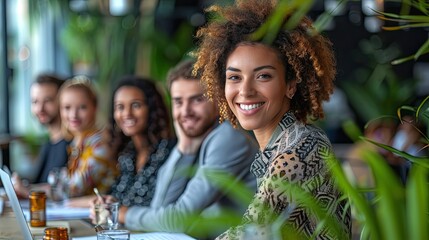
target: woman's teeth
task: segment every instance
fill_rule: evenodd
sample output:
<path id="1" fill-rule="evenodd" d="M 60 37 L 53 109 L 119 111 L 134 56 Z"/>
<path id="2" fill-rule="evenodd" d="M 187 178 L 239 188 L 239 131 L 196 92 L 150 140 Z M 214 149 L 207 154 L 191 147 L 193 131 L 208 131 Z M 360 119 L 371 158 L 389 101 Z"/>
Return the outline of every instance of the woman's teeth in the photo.
<path id="1" fill-rule="evenodd" d="M 259 103 L 255 104 L 251 104 L 249 105 L 245 104 L 241 104 L 239 105 L 241 109 L 246 110 L 250 110 L 255 109 L 263 105 L 263 103 Z"/>

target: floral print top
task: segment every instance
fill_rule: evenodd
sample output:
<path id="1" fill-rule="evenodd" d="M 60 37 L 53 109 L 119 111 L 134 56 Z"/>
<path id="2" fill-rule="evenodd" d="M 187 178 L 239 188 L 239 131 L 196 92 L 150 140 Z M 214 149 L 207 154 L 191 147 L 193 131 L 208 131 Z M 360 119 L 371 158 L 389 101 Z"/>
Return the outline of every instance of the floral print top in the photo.
<path id="1" fill-rule="evenodd" d="M 327 168 L 325 160 L 328 153 L 332 151 L 331 144 L 323 131 L 316 127 L 298 122 L 292 112 L 287 112 L 278 125 L 264 151 L 257 154 L 250 170 L 257 176 L 257 191 L 243 218 L 243 225 L 232 228 L 218 237 L 218 239 L 246 239 L 249 233 L 255 239 L 271 239 L 273 232 L 272 227 L 280 221 L 280 229 L 283 234 L 296 234 L 294 238 L 309 238 L 316 232 L 317 220 L 304 206 L 295 202 L 294 195 L 287 191 L 284 183 L 291 183 L 296 184 L 314 197 L 315 200 L 325 208 L 329 216 L 333 217 L 345 234 L 345 239 L 351 238 L 351 230 L 350 209 L 345 206 L 347 202 L 340 200 L 341 194 L 336 188 Z M 315 234 L 316 239 L 333 239 L 332 235 L 325 227 Z"/>
<path id="2" fill-rule="evenodd" d="M 74 139 L 69 146 L 68 150 L 69 154 L 68 166 L 68 179 L 67 184 L 69 197 L 76 197 L 93 194 L 93 188 L 97 187 L 100 192 L 106 193 L 114 182 L 116 177 L 116 162 L 112 159 L 107 142 L 103 141 L 103 134 L 101 130 L 93 130 L 86 133 L 84 139 L 79 147 Z"/>

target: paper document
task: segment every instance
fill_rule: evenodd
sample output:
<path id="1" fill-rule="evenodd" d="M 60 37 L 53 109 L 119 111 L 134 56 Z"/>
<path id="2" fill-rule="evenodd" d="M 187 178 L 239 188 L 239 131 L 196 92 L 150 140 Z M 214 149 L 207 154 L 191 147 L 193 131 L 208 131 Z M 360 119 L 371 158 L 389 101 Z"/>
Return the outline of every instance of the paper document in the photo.
<path id="1" fill-rule="evenodd" d="M 35 236 L 43 236 L 45 228 L 52 227 L 63 227 L 67 228 L 69 235 L 71 230 L 70 225 L 67 221 L 47 221 L 46 224 L 46 226 L 40 227 L 33 227 L 28 223 L 30 230 L 34 237 Z"/>
<path id="2" fill-rule="evenodd" d="M 75 208 L 66 206 L 63 204 L 50 201 L 47 201 L 46 208 L 46 217 L 48 221 L 53 220 L 62 220 L 81 219 L 85 219 L 89 218 L 90 210 L 89 208 Z M 28 200 L 20 200 L 20 203 L 25 216 L 28 221 L 30 219 L 29 202 Z"/>
<path id="3" fill-rule="evenodd" d="M 185 234 L 181 233 L 174 233 L 158 232 L 154 232 L 152 233 L 132 233 L 130 236 L 130 240 L 197 240 Z M 98 238 L 95 236 L 91 237 L 83 237 L 71 238 L 74 240 L 95 240 Z"/>

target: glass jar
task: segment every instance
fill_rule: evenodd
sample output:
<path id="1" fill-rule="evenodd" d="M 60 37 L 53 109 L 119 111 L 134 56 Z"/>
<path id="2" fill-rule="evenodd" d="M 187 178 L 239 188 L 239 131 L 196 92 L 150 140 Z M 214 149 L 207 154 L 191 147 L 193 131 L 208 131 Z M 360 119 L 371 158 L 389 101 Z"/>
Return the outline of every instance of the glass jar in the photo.
<path id="1" fill-rule="evenodd" d="M 52 227 L 50 228 L 46 228 L 44 231 L 44 235 L 43 240 L 69 240 L 68 231 L 68 229 L 64 227 Z"/>
<path id="2" fill-rule="evenodd" d="M 41 191 L 32 191 L 30 194 L 29 198 L 30 208 L 30 226 L 35 227 L 41 227 L 46 226 L 46 196 L 45 192 Z"/>
<path id="3" fill-rule="evenodd" d="M 59 234 L 59 239 L 57 240 L 68 240 L 69 238 L 68 233 L 68 229 L 65 227 L 57 227 L 57 229 L 59 233 L 58 236 Z"/>

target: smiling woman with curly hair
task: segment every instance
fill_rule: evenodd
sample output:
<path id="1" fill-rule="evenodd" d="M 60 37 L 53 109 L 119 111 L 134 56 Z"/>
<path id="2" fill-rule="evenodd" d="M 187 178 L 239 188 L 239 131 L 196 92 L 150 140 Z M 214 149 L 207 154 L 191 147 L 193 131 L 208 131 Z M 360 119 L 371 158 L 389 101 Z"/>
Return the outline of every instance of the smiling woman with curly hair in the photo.
<path id="1" fill-rule="evenodd" d="M 246 238 L 246 231 L 253 228 L 252 238 L 268 237 L 273 230 L 268 230 L 276 219 L 285 219 L 281 224 L 281 234 L 290 236 L 291 230 L 300 237 L 323 239 L 337 238 L 333 229 L 318 224 L 329 218 L 333 220 L 343 234 L 342 238 L 350 238 L 350 210 L 345 207 L 346 202 L 341 200 L 341 194 L 335 186 L 327 168 L 326 158 L 333 150 L 325 133 L 320 129 L 308 123 L 309 118 L 316 120 L 324 117 L 322 102 L 327 101 L 333 92 L 336 69 L 334 56 L 330 41 L 315 31 L 310 20 L 304 17 L 295 28 L 288 30 L 284 27 L 290 16 L 284 15 L 281 29 L 274 40 L 268 44 L 254 37 L 254 33 L 266 22 L 277 6 L 277 1 L 261 0 L 246 0 L 227 7 L 213 6 L 207 9 L 219 16 L 199 30 L 196 36 L 200 38 L 200 45 L 196 52 L 197 60 L 194 70 L 202 72 L 202 81 L 206 88 L 208 98 L 218 103 L 222 119 L 254 132 L 260 148 L 251 169 L 258 179 L 258 189 L 243 218 L 243 225 L 232 228 L 218 238 L 227 239 Z M 325 210 L 325 216 L 321 218 L 303 205 L 284 186 L 292 183 L 309 193 Z"/>

